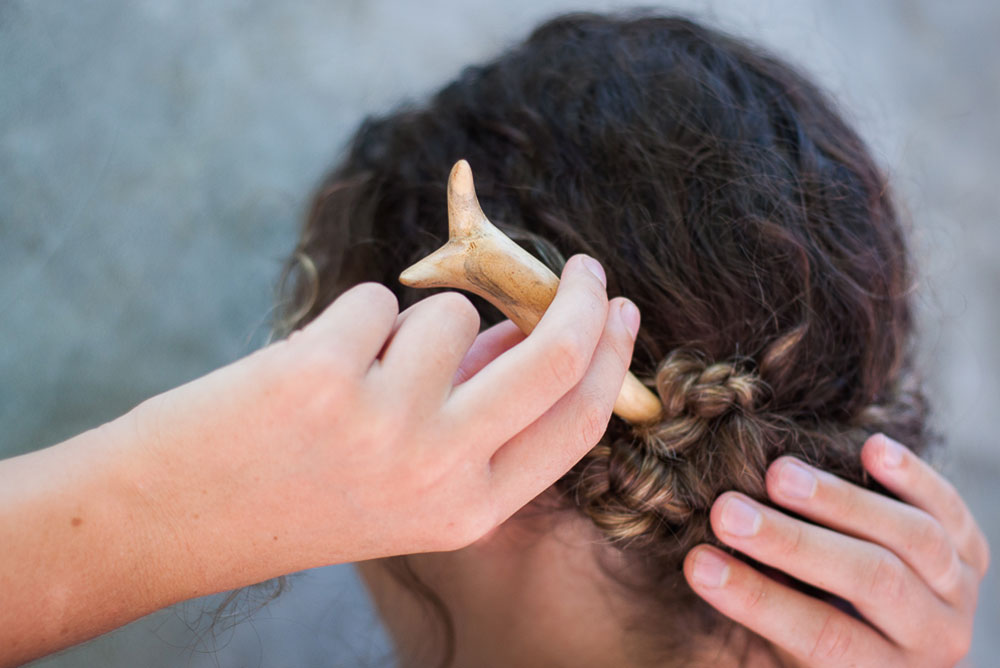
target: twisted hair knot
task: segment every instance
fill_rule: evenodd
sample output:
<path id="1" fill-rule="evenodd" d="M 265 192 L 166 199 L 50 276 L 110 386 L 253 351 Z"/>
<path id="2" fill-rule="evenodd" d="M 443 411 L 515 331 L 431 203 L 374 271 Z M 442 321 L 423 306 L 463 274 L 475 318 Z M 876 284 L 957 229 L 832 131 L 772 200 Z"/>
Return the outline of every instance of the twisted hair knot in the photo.
<path id="1" fill-rule="evenodd" d="M 664 405 L 663 419 L 674 419 L 686 415 L 701 418 L 717 418 L 737 408 L 745 412 L 752 411 L 763 392 L 764 386 L 758 375 L 740 369 L 737 362 L 720 362 L 709 364 L 703 356 L 688 350 L 679 349 L 671 352 L 660 366 L 656 378 L 656 386 Z"/>
<path id="2" fill-rule="evenodd" d="M 613 540 L 651 540 L 662 534 L 691 533 L 690 540 L 706 539 L 707 523 L 693 519 L 706 517 L 712 502 L 725 484 L 736 485 L 743 491 L 761 496 L 767 455 L 779 437 L 772 417 L 757 410 L 764 405 L 767 384 L 741 360 L 710 363 L 703 354 L 686 348 L 672 351 L 660 365 L 654 381 L 664 407 L 659 420 L 652 424 L 631 426 L 631 432 L 597 445 L 576 468 L 579 473 L 575 486 L 576 503 Z"/>

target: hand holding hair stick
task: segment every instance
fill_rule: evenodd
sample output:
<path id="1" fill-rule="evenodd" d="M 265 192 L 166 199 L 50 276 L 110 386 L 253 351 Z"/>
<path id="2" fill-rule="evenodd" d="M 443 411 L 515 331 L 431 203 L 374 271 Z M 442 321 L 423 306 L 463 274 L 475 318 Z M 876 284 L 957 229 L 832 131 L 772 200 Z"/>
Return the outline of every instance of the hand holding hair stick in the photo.
<path id="1" fill-rule="evenodd" d="M 448 287 L 469 291 L 484 298 L 499 309 L 526 334 L 530 333 L 554 298 L 559 282 L 559 278 L 541 262 L 519 246 L 491 223 L 482 211 L 476 195 L 470 165 L 464 160 L 459 160 L 452 169 L 448 184 L 449 240 L 444 246 L 402 272 L 399 279 L 404 285 L 420 288 Z M 633 424 L 656 420 L 662 408 L 661 400 L 632 374 L 627 373 L 613 412 Z"/>
<path id="2" fill-rule="evenodd" d="M 400 313 L 395 295 L 383 285 L 364 282 L 344 292 L 296 333 L 212 373 L 149 399 L 116 420 L 57 445 L 0 462 L 0 668 L 17 665 L 87 639 L 178 601 L 249 585 L 283 574 L 324 565 L 406 554 L 462 549 L 485 536 L 565 474 L 601 437 L 631 356 L 638 315 L 622 297 L 609 301 L 600 277 L 581 256 L 567 262 L 556 297 L 531 337 L 513 343 L 508 322 L 480 335 L 475 307 L 456 292 L 431 296 Z M 553 355 L 561 355 L 560 373 L 548 373 Z"/>

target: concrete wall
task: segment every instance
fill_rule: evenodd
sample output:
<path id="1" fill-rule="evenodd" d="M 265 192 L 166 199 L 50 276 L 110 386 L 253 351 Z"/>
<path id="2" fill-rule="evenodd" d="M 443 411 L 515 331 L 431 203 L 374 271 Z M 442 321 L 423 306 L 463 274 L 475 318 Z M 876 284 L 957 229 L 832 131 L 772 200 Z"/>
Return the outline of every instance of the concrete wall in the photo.
<path id="1" fill-rule="evenodd" d="M 0 455 L 11 455 L 44 446 L 115 417 L 149 396 L 186 381 L 249 352 L 265 339 L 271 292 L 283 258 L 291 250 L 307 195 L 361 116 L 428 92 L 457 73 L 462 65 L 492 56 L 546 16 L 570 8 L 609 8 L 616 3 L 515 0 L 504 2 L 318 2 L 106 0 L 65 4 L 8 0 L 0 5 L 0 421 Z M 944 3 L 934 1 L 716 1 L 670 5 L 759 41 L 799 63 L 836 94 L 884 163 L 912 215 L 924 276 L 919 297 L 925 329 L 923 353 L 942 427 L 952 442 L 945 467 L 1000 547 L 1000 456 L 992 420 L 1000 404 L 1000 348 L 992 339 L 1000 329 L 1000 281 L 997 178 L 1000 149 L 1000 4 L 986 0 Z M 81 648 L 41 662 L 42 666 L 384 665 L 385 642 L 349 566 L 299 575 L 289 592 L 246 625 L 204 633 L 203 600 L 162 612 Z M 987 667 L 999 653 L 1000 592 L 994 574 L 983 589 L 973 660 Z"/>

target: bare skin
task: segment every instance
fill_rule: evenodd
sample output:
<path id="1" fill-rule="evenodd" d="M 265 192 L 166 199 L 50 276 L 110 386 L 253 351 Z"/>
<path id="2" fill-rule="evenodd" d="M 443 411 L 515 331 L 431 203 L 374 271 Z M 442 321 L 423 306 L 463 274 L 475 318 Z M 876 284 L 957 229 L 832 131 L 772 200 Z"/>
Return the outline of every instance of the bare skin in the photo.
<path id="1" fill-rule="evenodd" d="M 768 491 L 773 502 L 815 520 L 823 529 L 750 501 L 762 516 L 729 517 L 727 503 L 740 495 L 724 493 L 712 508 L 713 528 L 722 541 L 743 552 L 854 603 L 871 625 L 857 620 L 831 606 L 784 586 L 710 546 L 695 547 L 685 560 L 685 574 L 693 589 L 720 611 L 771 642 L 785 666 L 953 666 L 968 652 L 979 585 L 988 566 L 989 550 L 981 530 L 950 484 L 906 449 L 878 435 L 862 449 L 862 461 L 871 474 L 909 503 L 901 503 L 855 486 L 787 457 L 774 462 L 768 473 Z M 484 538 L 459 551 L 411 556 L 414 569 L 448 605 L 456 626 L 456 668 L 506 666 L 650 666 L 629 649 L 644 640 L 628 632 L 624 620 L 642 612 L 641 601 L 631 600 L 598 567 L 598 553 L 614 558 L 591 523 L 573 511 L 552 512 L 531 504 Z M 411 593 L 390 577 L 383 563 L 369 562 L 358 565 L 407 668 L 431 664 L 441 650 L 432 641 L 439 632 Z M 691 639 L 701 666 L 774 665 L 772 653 L 757 651 L 746 665 L 730 650 L 742 642 L 721 646 L 717 639 Z M 787 486 L 789 465 L 806 467 L 805 486 Z M 720 555 L 722 569 L 696 573 L 701 556 Z M 739 520 L 748 520 L 753 536 L 735 536 Z M 903 455 L 895 466 L 890 452 Z M 805 489 L 807 498 L 788 493 Z"/>
<path id="2" fill-rule="evenodd" d="M 628 300 L 607 298 L 603 271 L 594 260 L 579 255 L 567 263 L 556 298 L 532 335 L 498 355 L 483 355 L 477 313 L 469 301 L 456 293 L 435 295 L 399 314 L 394 296 L 383 286 L 368 283 L 347 291 L 305 329 L 238 362 L 146 402 L 118 420 L 47 449 L 0 463 L 0 665 L 16 665 L 95 636 L 176 601 L 243 586 L 313 566 L 416 552 L 462 548 L 496 527 L 570 468 L 602 436 L 629 363 L 640 314 Z"/>
<path id="3" fill-rule="evenodd" d="M 952 484 L 901 445 L 879 434 L 867 440 L 860 456 L 867 471 L 906 503 L 900 502 L 851 485 L 787 457 L 777 460 L 768 471 L 767 487 L 771 500 L 816 522 L 819 526 L 800 521 L 734 493 L 724 494 L 712 508 L 713 531 L 726 544 L 795 577 L 850 601 L 869 624 L 767 578 L 709 545 L 694 548 L 685 562 L 685 573 L 693 588 L 717 609 L 778 644 L 799 665 L 953 666 L 969 651 L 979 586 L 989 566 L 989 547 L 982 531 Z M 732 506 L 733 500 L 747 504 L 746 508 Z M 705 556 L 709 556 L 708 569 L 703 569 Z"/>
<path id="4" fill-rule="evenodd" d="M 591 549 L 599 537 L 583 518 L 573 513 L 549 513 L 530 504 L 503 525 L 469 547 L 454 552 L 414 555 L 407 557 L 423 580 L 446 602 L 452 613 L 458 637 L 455 666 L 481 666 L 485 668 L 508 666 L 628 666 L 622 644 L 622 630 L 610 610 L 627 611 L 632 606 L 600 575 Z M 440 660 L 439 630 L 424 617 L 424 611 L 409 591 L 401 588 L 380 562 L 365 562 L 357 565 L 375 599 L 381 616 L 394 637 L 403 667 L 431 666 Z"/>
<path id="5" fill-rule="evenodd" d="M 587 452 L 603 433 L 631 356 L 639 315 L 625 299 L 607 300 L 600 266 L 578 256 L 568 262 L 555 300 L 532 335 L 525 339 L 507 322 L 480 334 L 473 306 L 459 295 L 436 295 L 400 314 L 388 289 L 368 283 L 346 292 L 300 334 L 146 402 L 118 420 L 47 449 L 0 463 L 0 665 L 16 665 L 87 639 L 174 602 L 325 564 L 434 551 L 420 559 L 464 571 L 452 598 L 490 603 L 474 624 L 463 625 L 463 662 L 487 647 L 495 658 L 523 643 L 519 666 L 547 656 L 533 651 L 585 652 L 574 665 L 623 665 L 624 641 L 613 622 L 625 601 L 600 580 L 578 546 L 594 542 L 586 523 L 539 527 L 527 512 L 505 521 L 549 486 Z M 908 594 L 869 602 L 873 623 L 898 617 L 935 631 L 936 645 L 920 644 L 929 634 L 889 634 L 885 645 L 809 601 L 794 598 L 730 564 L 718 587 L 695 586 L 709 602 L 805 661 L 818 646 L 833 663 L 848 659 L 860 665 L 947 665 L 968 647 L 978 583 L 989 559 L 982 535 L 952 488 L 908 456 L 891 473 L 880 469 L 868 453 L 865 466 L 922 512 L 834 492 L 839 488 L 821 475 L 814 496 L 794 502 L 779 494 L 774 500 L 856 539 L 829 542 L 822 547 L 856 570 L 817 583 L 851 600 L 866 593 L 849 587 L 851 575 L 880 565 Z M 788 542 L 792 525 L 769 513 L 756 525 L 760 532 L 730 544 L 780 568 L 783 545 L 801 549 L 805 571 L 819 573 L 814 531 L 798 530 L 804 540 Z M 486 566 L 491 587 L 475 589 Z"/>

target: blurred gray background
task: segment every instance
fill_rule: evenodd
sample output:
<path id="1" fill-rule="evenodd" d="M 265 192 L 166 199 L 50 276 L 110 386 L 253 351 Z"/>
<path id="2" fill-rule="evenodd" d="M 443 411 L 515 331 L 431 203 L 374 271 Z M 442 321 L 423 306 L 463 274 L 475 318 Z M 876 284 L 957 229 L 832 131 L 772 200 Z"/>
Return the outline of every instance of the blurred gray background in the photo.
<path id="1" fill-rule="evenodd" d="M 489 58 L 525 35 L 537 21 L 568 9 L 621 7 L 618 3 L 543 0 L 398 2 L 350 0 L 319 2 L 104 0 L 70 3 L 0 0 L 0 430 L 0 455 L 9 456 L 47 445 L 116 417 L 139 402 L 248 353 L 265 340 L 273 290 L 283 258 L 292 249 L 308 194 L 362 117 L 406 99 L 418 99 L 457 74 L 463 65 Z M 921 262 L 922 352 L 941 427 L 951 444 L 941 461 L 1000 551 L 1000 449 L 992 421 L 1000 408 L 1000 264 L 997 260 L 1000 157 L 1000 4 L 991 0 L 771 1 L 674 2 L 668 6 L 762 43 L 805 68 L 840 99 L 847 115 L 870 142 L 914 220 L 914 245 Z M 40 662 L 39 666 L 388 666 L 386 639 L 349 565 L 303 573 L 280 599 L 244 623 L 207 630 L 205 599 L 162 611 L 93 642 Z M 1000 653 L 1000 590 L 995 566 L 983 588 L 971 665 L 994 666 Z"/>

